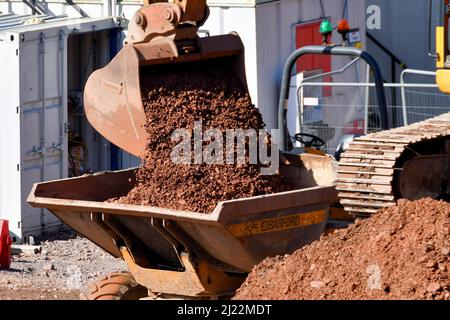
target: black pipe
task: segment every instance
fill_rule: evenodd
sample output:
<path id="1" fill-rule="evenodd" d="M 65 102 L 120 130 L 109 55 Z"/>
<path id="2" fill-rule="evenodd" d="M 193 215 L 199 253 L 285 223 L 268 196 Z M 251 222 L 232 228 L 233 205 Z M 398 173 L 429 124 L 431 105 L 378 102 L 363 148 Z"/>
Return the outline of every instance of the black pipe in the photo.
<path id="1" fill-rule="evenodd" d="M 352 56 L 362 58 L 371 67 L 374 77 L 375 84 L 376 86 L 377 98 L 380 109 L 381 120 L 381 127 L 384 131 L 389 128 L 388 121 L 388 116 L 386 100 L 381 72 L 376 60 L 368 53 L 356 48 L 332 46 L 325 47 L 323 46 L 306 46 L 295 51 L 289 56 L 285 64 L 283 72 L 278 111 L 279 145 L 280 151 L 286 151 L 287 142 L 287 135 L 286 114 L 287 112 L 292 70 L 295 64 L 300 57 L 309 54 L 318 54 L 344 56 Z"/>

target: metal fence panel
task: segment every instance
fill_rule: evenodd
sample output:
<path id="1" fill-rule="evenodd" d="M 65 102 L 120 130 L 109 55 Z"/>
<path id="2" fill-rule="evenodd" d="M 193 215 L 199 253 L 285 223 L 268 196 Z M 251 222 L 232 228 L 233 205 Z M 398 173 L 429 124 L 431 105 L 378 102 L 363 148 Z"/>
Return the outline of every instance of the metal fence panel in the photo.
<path id="1" fill-rule="evenodd" d="M 360 135 L 381 130 L 380 123 L 380 113 L 374 85 L 371 81 L 370 74 L 367 74 L 366 81 L 362 81 L 353 83 L 339 82 L 337 75 L 333 75 L 332 82 L 323 82 L 326 75 L 315 75 L 305 79 L 298 86 L 298 112 L 301 132 L 313 134 L 318 136 L 326 142 L 324 149 L 328 153 L 333 155 L 345 135 Z M 385 91 L 388 109 L 390 127 L 394 128 L 428 119 L 450 111 L 450 96 L 440 92 L 435 82 L 435 72 L 408 69 L 402 76 L 402 83 L 385 83 Z M 351 72 L 359 74 L 358 68 L 362 68 L 359 63 L 351 64 L 347 69 L 338 71 L 338 73 Z"/>

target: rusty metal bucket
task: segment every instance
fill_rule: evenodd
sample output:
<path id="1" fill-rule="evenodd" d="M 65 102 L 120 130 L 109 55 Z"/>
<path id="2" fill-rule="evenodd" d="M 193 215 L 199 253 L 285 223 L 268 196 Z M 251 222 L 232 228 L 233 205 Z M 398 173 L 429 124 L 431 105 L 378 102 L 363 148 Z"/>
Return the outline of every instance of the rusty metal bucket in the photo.
<path id="1" fill-rule="evenodd" d="M 108 199 L 125 195 L 134 185 L 134 170 L 103 173 L 63 180 L 35 184 L 27 201 L 34 207 L 47 208 L 68 225 L 116 257 L 123 257 L 137 282 L 154 292 L 187 296 L 221 295 L 234 290 L 244 281 L 246 273 L 256 264 L 266 257 L 289 253 L 319 238 L 324 231 L 330 204 L 336 200 L 336 192 L 334 186 L 334 163 L 330 158 L 312 155 L 288 156 L 293 165 L 281 168 L 291 183 L 295 183 L 298 190 L 263 196 L 219 202 L 211 214 L 178 211 L 154 207 L 108 203 Z"/>
<path id="2" fill-rule="evenodd" d="M 141 77 L 155 68 L 163 69 L 167 66 L 168 72 L 175 72 L 194 62 L 198 62 L 198 67 L 202 68 L 202 62 L 213 61 L 220 64 L 227 64 L 229 72 L 236 72 L 246 88 L 244 60 L 244 48 L 239 36 L 232 34 L 219 36 L 202 38 L 196 38 L 182 45 L 168 38 L 154 40 L 148 43 L 132 44 L 126 44 L 109 64 L 103 68 L 96 71 L 90 76 L 85 86 L 84 97 L 85 112 L 88 120 L 93 127 L 108 140 L 130 153 L 140 157 L 144 150 L 147 139 L 147 134 L 144 127 L 146 118 L 142 102 L 141 87 Z"/>

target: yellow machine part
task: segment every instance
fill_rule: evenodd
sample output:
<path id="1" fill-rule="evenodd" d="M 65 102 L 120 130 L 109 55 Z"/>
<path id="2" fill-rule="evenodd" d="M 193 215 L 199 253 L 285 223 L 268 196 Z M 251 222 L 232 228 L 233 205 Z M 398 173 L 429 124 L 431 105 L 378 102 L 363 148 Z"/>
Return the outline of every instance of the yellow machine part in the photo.
<path id="1" fill-rule="evenodd" d="M 450 69 L 438 69 L 436 73 L 436 81 L 439 87 L 439 90 L 444 93 L 450 94 Z"/>
<path id="2" fill-rule="evenodd" d="M 438 26 L 436 29 L 436 51 L 437 55 L 436 66 L 437 69 L 436 74 L 436 82 L 438 85 L 441 92 L 445 93 L 450 94 L 450 69 L 445 69 L 446 51 L 446 34 L 444 26 Z"/>
<path id="3" fill-rule="evenodd" d="M 324 156 L 327 154 L 322 151 L 318 149 L 310 147 L 305 147 L 305 153 L 310 154 Z"/>
<path id="4" fill-rule="evenodd" d="M 436 67 L 437 69 L 441 69 L 445 67 L 446 52 L 445 47 L 446 42 L 445 37 L 445 27 L 441 26 L 437 26 L 439 27 L 436 27 L 436 52 L 437 56 Z"/>

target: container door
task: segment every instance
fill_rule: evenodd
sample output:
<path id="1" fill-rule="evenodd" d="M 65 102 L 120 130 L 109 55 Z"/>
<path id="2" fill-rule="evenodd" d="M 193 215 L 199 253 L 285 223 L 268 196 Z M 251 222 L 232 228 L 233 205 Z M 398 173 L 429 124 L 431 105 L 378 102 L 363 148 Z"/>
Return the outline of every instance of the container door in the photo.
<path id="1" fill-rule="evenodd" d="M 26 204 L 26 199 L 32 187 L 33 183 L 64 178 L 67 176 L 67 137 L 65 128 L 67 109 L 67 101 L 65 49 L 65 39 L 63 34 L 54 31 L 47 34 L 42 33 L 38 39 L 22 42 L 20 49 L 21 109 L 21 156 L 22 162 L 21 169 L 22 173 L 23 235 L 34 234 L 60 226 L 61 222 L 53 215 L 45 209 L 34 209 Z"/>
<path id="2" fill-rule="evenodd" d="M 20 112 L 19 107 L 20 103 L 19 92 L 19 56 L 18 52 L 19 44 L 17 39 L 12 35 L 7 34 L 5 35 L 0 35 L 0 68 L 2 76 L 0 78 L 0 109 L 1 113 L 0 120 L 0 218 L 8 220 L 11 235 L 14 241 L 21 238 L 21 191 L 20 168 Z"/>
<path id="3" fill-rule="evenodd" d="M 321 21 L 315 21 L 317 22 L 306 23 L 300 24 L 296 26 L 296 48 L 300 48 L 305 46 L 314 45 L 321 45 L 322 41 L 322 37 L 319 31 L 320 27 Z M 315 71 L 319 70 L 323 73 L 331 71 L 331 56 L 327 55 L 307 55 L 301 58 L 297 64 L 297 72 L 311 71 Z"/>

